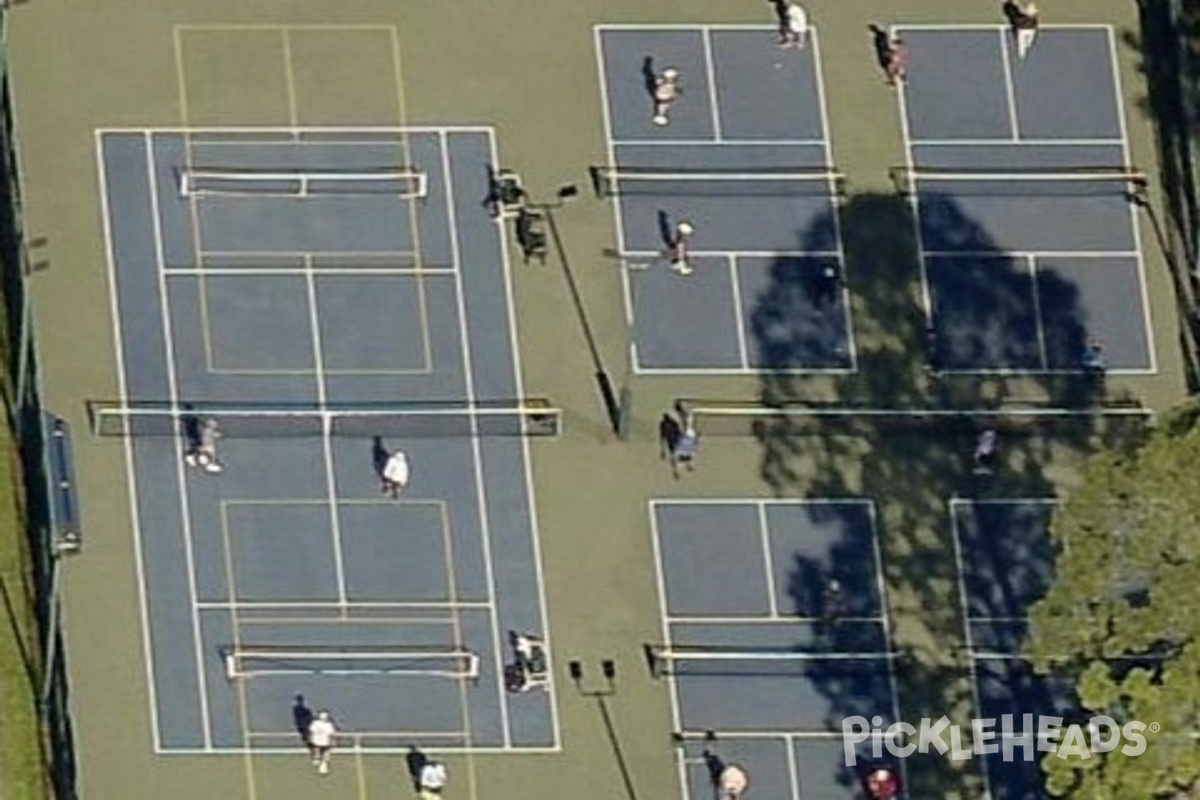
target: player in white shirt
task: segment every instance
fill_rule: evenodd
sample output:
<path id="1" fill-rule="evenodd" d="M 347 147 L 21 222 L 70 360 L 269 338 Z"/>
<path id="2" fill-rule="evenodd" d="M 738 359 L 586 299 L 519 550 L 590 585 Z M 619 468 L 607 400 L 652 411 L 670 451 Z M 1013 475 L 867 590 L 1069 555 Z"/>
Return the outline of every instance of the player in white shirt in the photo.
<path id="1" fill-rule="evenodd" d="M 310 724 L 308 732 L 308 742 L 313 765 L 317 767 L 319 774 L 324 775 L 328 774 L 330 754 L 335 742 L 337 730 L 329 712 L 322 709 Z"/>
<path id="2" fill-rule="evenodd" d="M 806 47 L 809 29 L 808 15 L 804 8 L 797 2 L 789 2 L 781 15 L 781 39 L 780 43 L 782 47 L 792 47 L 801 48 Z"/>

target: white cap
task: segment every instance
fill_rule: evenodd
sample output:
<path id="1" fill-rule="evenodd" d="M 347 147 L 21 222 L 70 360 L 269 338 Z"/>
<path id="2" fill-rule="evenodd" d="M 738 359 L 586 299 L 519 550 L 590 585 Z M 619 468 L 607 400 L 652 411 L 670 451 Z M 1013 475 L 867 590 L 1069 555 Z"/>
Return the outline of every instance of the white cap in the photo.
<path id="1" fill-rule="evenodd" d="M 663 71 L 662 76 L 667 79 L 676 79 L 679 75 L 678 69 L 673 68 L 668 68 Z"/>
<path id="2" fill-rule="evenodd" d="M 695 230 L 694 226 L 689 222 L 684 221 L 677 224 L 677 232 L 682 235 L 687 236 L 693 234 Z"/>

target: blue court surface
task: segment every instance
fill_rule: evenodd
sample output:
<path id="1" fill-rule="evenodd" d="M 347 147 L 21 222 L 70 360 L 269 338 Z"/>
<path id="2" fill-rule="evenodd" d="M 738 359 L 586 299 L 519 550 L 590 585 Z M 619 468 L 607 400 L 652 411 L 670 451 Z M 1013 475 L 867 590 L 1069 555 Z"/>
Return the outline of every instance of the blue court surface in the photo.
<path id="1" fill-rule="evenodd" d="M 97 432 L 126 435 L 157 751 L 162 752 L 264 752 L 298 748 L 296 697 L 309 709 L 329 708 L 354 746 L 374 751 L 556 749 L 558 728 L 551 691 L 507 692 L 503 667 L 513 659 L 508 631 L 545 633 L 527 439 L 512 427 L 497 435 L 473 411 L 522 397 L 502 227 L 481 206 L 496 153 L 489 129 L 459 129 L 106 131 L 97 135 L 122 381 L 119 408 L 150 409 L 151 415 L 98 423 Z M 185 464 L 181 422 L 192 409 L 211 409 L 222 430 L 220 475 Z M 381 459 L 399 448 L 408 455 L 412 478 L 398 500 L 380 493 Z M 419 409 L 452 413 L 418 417 Z"/>
<path id="2" fill-rule="evenodd" d="M 647 373 L 743 373 L 760 371 L 841 372 L 856 368 L 838 216 L 840 181 L 828 170 L 832 163 L 816 32 L 804 49 L 779 49 L 775 29 L 764 26 L 605 26 L 595 31 L 609 147 L 603 194 L 613 198 L 635 370 Z M 672 108 L 668 126 L 652 123 L 654 78 L 668 67 L 679 71 L 684 91 Z M 687 221 L 696 229 L 688 247 L 694 273 L 686 277 L 672 271 L 664 253 L 678 223 Z"/>
<path id="3" fill-rule="evenodd" d="M 1089 341 L 1101 342 L 1110 373 L 1152 373 L 1156 371 L 1134 191 L 1116 67 L 1114 33 L 1109 26 L 1043 26 L 1025 59 L 1018 58 L 1007 26 L 904 26 L 894 29 L 910 49 L 909 79 L 900 92 L 908 155 L 902 182 L 912 201 L 919 231 L 926 303 L 941 370 L 978 373 L 1069 373 L 1083 371 L 1082 356 Z"/>
<path id="4" fill-rule="evenodd" d="M 1019 729 L 1022 714 L 1057 716 L 1069 723 L 1085 722 L 1091 715 L 1080 708 L 1072 682 L 1035 674 L 1028 662 L 1018 656 L 1025 632 L 1028 609 L 1049 589 L 1055 557 L 1047 529 L 1056 501 L 1045 499 L 955 501 L 951 505 L 967 626 L 967 642 L 972 654 L 978 717 L 998 719 L 1010 713 Z M 1039 768 L 1040 752 L 1035 760 L 1004 760 L 1002 753 L 980 756 L 993 800 L 1020 800 L 1043 797 L 1043 779 Z"/>
<path id="5" fill-rule="evenodd" d="M 842 720 L 848 716 L 881 717 L 885 726 L 899 716 L 872 503 L 863 501 L 656 500 L 650 510 L 659 577 L 663 627 L 663 643 L 646 648 L 653 672 L 670 681 L 674 723 L 681 740 L 680 765 L 688 798 L 707 799 L 713 790 L 705 749 L 748 771 L 755 793 L 784 798 L 857 798 L 862 787 L 856 768 L 847 766 L 842 743 Z M 841 585 L 835 600 L 828 593 L 831 580 Z M 859 765 L 868 760 L 869 748 L 860 755 Z M 711 730 L 715 743 L 704 737 Z"/>

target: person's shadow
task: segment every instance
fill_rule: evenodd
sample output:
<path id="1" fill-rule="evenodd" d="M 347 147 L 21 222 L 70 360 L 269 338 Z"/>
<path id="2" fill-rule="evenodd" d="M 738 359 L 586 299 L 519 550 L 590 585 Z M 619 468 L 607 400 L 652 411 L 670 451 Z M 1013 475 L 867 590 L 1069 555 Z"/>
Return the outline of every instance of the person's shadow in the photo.
<path id="1" fill-rule="evenodd" d="M 419 792 L 421 788 L 421 773 L 430 760 L 420 749 L 415 746 L 410 746 L 408 751 L 405 756 L 406 768 L 415 790 Z"/>
<path id="2" fill-rule="evenodd" d="M 871 24 L 869 27 L 873 40 L 873 45 L 877 62 L 881 69 L 886 71 L 890 65 L 891 49 L 891 44 L 888 32 L 877 24 Z"/>
<path id="3" fill-rule="evenodd" d="M 292 710 L 293 724 L 303 743 L 307 746 L 309 741 L 309 729 L 315 715 L 311 708 L 307 706 L 305 698 L 302 694 L 297 694 L 294 699 Z"/>
<path id="4" fill-rule="evenodd" d="M 671 248 L 675 243 L 675 230 L 669 213 L 664 210 L 659 210 L 657 214 L 657 219 L 659 231 L 664 247 Z"/>
<path id="5" fill-rule="evenodd" d="M 641 71 L 644 87 L 648 96 L 653 100 L 657 84 L 657 76 L 654 64 L 654 60 L 652 56 L 646 56 L 643 61 Z"/>
<path id="6" fill-rule="evenodd" d="M 1002 5 L 1001 9 L 1003 14 L 1009 25 L 1015 29 L 1018 23 L 1024 16 L 1023 11 L 1015 0 L 1006 0 Z"/>
<path id="7" fill-rule="evenodd" d="M 389 459 L 390 455 L 381 437 L 375 436 L 372 441 L 372 448 L 371 455 L 373 467 L 376 475 L 382 480 L 385 468 Z"/>
<path id="8" fill-rule="evenodd" d="M 702 754 L 704 765 L 708 774 L 710 784 L 712 785 L 715 797 L 719 798 L 720 792 L 721 779 L 726 767 L 725 762 L 716 753 L 709 749 L 705 749 Z"/>
<path id="9" fill-rule="evenodd" d="M 787 20 L 787 0 L 768 0 L 768 2 L 773 8 L 778 19 L 778 22 L 781 27 L 786 26 Z"/>

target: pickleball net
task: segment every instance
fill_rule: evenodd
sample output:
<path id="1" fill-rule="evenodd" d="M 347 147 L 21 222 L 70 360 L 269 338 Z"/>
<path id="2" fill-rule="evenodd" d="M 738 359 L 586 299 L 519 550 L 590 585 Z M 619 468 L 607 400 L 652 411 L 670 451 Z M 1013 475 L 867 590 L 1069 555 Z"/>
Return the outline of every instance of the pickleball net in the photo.
<path id="1" fill-rule="evenodd" d="M 762 196 L 767 197 L 810 196 L 840 198 L 845 195 L 845 175 L 830 166 L 736 167 L 732 168 L 619 165 L 608 164 L 588 167 L 596 196 L 603 199 L 624 195 L 730 197 Z"/>
<path id="2" fill-rule="evenodd" d="M 869 651 L 805 650 L 785 646 L 775 647 L 707 644 L 701 645 L 652 643 L 642 646 L 652 677 L 740 677 L 757 678 L 810 676 L 838 672 L 887 675 L 896 653 L 885 651 Z"/>
<path id="3" fill-rule="evenodd" d="M 465 648 L 416 648 L 393 646 L 325 646 L 309 644 L 286 645 L 272 644 L 238 644 L 221 648 L 221 656 L 226 678 L 231 681 L 250 679 L 258 677 L 348 676 L 419 677 L 474 681 L 479 678 L 481 661 L 477 654 Z"/>
<path id="4" fill-rule="evenodd" d="M 984 408 L 919 408 L 897 409 L 799 403 L 768 404 L 760 402 L 694 398 L 679 398 L 676 405 L 684 410 L 699 436 L 752 436 L 760 439 L 783 436 L 829 435 L 866 436 L 890 432 L 928 433 L 938 435 L 972 434 L 990 428 L 1000 433 L 1062 435 L 1082 433 L 1105 436 L 1141 436 L 1153 425 L 1154 413 L 1133 399 L 1115 399 L 1095 406 L 1075 407 L 1054 407 L 1043 404 L 1011 402 Z"/>
<path id="5" fill-rule="evenodd" d="M 194 166 L 178 170 L 179 193 L 184 197 L 212 195 L 250 195 L 300 198 L 326 196 L 369 195 L 387 195 L 403 198 L 422 198 L 428 195 L 428 178 L 426 173 L 407 167 L 358 170 L 303 170 L 202 167 Z"/>
<path id="6" fill-rule="evenodd" d="M 519 401 L 486 403 L 358 404 L 333 407 L 264 406 L 256 404 L 88 401 L 87 408 L 93 434 L 102 437 L 187 437 L 210 420 L 215 421 L 220 437 L 248 439 L 290 437 L 406 437 L 413 438 L 468 437 L 555 437 L 562 431 L 562 412 L 544 398 L 526 398 Z"/>
<path id="7" fill-rule="evenodd" d="M 1133 166 L 1003 167 L 976 166 L 970 167 L 906 166 L 891 167 L 889 174 L 895 190 L 900 194 L 913 195 L 942 193 L 964 195 L 1028 197 L 1049 195 L 1064 196 L 1089 196 L 1120 195 L 1131 201 L 1144 199 L 1149 185 L 1147 173 Z"/>

